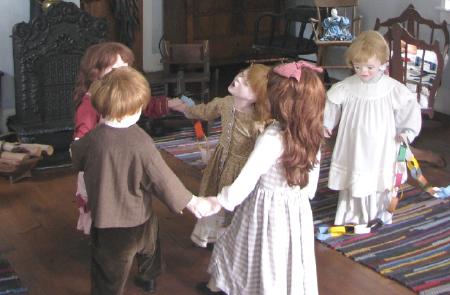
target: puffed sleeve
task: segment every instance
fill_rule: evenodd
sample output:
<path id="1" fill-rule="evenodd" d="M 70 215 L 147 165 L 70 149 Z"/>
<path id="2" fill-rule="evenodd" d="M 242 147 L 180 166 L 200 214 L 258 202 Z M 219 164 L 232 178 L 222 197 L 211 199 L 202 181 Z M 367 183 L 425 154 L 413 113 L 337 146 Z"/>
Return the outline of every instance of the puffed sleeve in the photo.
<path id="1" fill-rule="evenodd" d="M 319 151 L 316 158 L 317 158 L 317 163 L 309 173 L 308 175 L 309 179 L 308 185 L 302 189 L 302 193 L 303 192 L 307 195 L 309 199 L 313 199 L 316 193 L 317 188 L 318 184 L 320 168 L 321 152 L 319 148 Z"/>
<path id="2" fill-rule="evenodd" d="M 90 131 L 95 128 L 95 127 L 99 121 L 100 117 L 99 115 L 92 105 L 90 100 L 90 96 L 88 93 L 83 96 L 81 103 L 78 106 L 75 113 L 75 122 L 74 139 L 83 137 L 85 135 Z"/>
<path id="3" fill-rule="evenodd" d="M 221 191 L 217 196 L 220 203 L 224 208 L 232 212 L 236 206 L 242 203 L 253 190 L 260 178 L 260 176 L 264 174 L 274 165 L 281 155 L 283 151 L 283 145 L 281 135 L 276 131 L 270 127 L 263 132 L 263 134 L 258 137 L 254 148 L 241 172 L 232 185 L 223 187 Z"/>
<path id="4" fill-rule="evenodd" d="M 416 95 L 409 90 L 405 85 L 400 83 L 394 87 L 392 93 L 392 99 L 394 111 L 394 115 L 396 126 L 396 130 L 397 134 L 403 133 L 407 135 L 409 141 L 412 142 L 419 133 L 421 129 L 422 120 L 421 113 L 421 109 L 419 103 L 417 102 Z"/>
<path id="5" fill-rule="evenodd" d="M 187 109 L 185 113 L 185 116 L 190 119 L 198 119 L 210 121 L 220 117 L 224 108 L 229 104 L 233 102 L 233 96 L 228 96 L 223 98 L 219 97 L 214 98 L 210 103 L 204 104 L 204 103 L 192 106 Z"/>
<path id="6" fill-rule="evenodd" d="M 341 82 L 340 83 L 334 84 L 327 93 L 327 98 L 324 113 L 324 125 L 327 130 L 331 131 L 336 127 L 339 122 L 341 115 L 342 104 L 345 98 L 345 90 Z"/>
<path id="7" fill-rule="evenodd" d="M 152 96 L 150 101 L 147 106 L 143 111 L 144 116 L 154 119 L 160 118 L 165 116 L 169 113 L 168 102 L 168 97 L 166 96 Z"/>

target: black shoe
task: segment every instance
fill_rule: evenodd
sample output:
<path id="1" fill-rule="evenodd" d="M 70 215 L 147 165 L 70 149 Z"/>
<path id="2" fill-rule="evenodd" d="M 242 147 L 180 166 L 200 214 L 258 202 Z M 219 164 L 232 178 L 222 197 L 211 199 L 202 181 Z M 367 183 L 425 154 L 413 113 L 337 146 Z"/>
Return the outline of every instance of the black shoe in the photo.
<path id="1" fill-rule="evenodd" d="M 206 249 L 210 251 L 213 251 L 214 247 L 214 243 L 207 243 Z"/>
<path id="2" fill-rule="evenodd" d="M 156 290 L 156 283 L 155 279 L 152 279 L 148 281 L 143 280 L 139 278 L 136 278 L 134 282 L 136 286 L 143 290 L 145 292 L 150 293 L 154 293 Z"/>
<path id="3" fill-rule="evenodd" d="M 200 291 L 202 293 L 200 294 L 209 295 L 225 295 L 227 294 L 222 291 L 212 291 L 207 287 L 207 283 L 205 282 L 201 282 L 196 285 L 196 290 Z"/>

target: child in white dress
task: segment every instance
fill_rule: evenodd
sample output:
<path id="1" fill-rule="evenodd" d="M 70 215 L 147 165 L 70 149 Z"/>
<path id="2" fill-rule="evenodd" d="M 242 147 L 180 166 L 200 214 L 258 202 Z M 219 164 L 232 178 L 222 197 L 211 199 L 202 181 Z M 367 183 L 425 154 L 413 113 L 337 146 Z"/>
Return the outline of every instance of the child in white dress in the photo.
<path id="1" fill-rule="evenodd" d="M 365 224 L 376 218 L 380 218 L 383 222 L 388 224 L 392 222 L 392 215 L 388 210 L 394 191 L 394 168 L 398 151 L 401 135 L 406 136 L 410 142 L 419 134 L 421 126 L 421 111 L 414 94 L 410 92 L 406 86 L 384 74 L 389 57 L 388 45 L 382 35 L 375 31 L 367 31 L 361 33 L 346 52 L 346 62 L 355 69 L 355 74 L 332 86 L 327 95 L 324 123 L 327 134 L 331 134 L 332 129 L 339 125 L 331 163 L 328 185 L 330 189 L 339 190 L 339 198 L 335 221 L 335 225 L 350 224 Z"/>
<path id="2" fill-rule="evenodd" d="M 222 207 L 231 211 L 237 208 L 230 225 L 216 242 L 208 269 L 211 278 L 208 284 L 199 284 L 198 288 L 207 294 L 270 294 L 304 294 L 313 295 L 318 293 L 314 247 L 314 234 L 312 213 L 309 201 L 315 195 L 319 174 L 320 148 L 323 138 L 323 114 L 325 102 L 325 91 L 322 83 L 316 72 L 322 69 L 305 62 L 294 62 L 275 67 L 268 74 L 268 95 L 271 116 L 274 120 L 257 139 L 254 150 L 236 180 L 229 186 L 222 188 L 217 198 Z"/>

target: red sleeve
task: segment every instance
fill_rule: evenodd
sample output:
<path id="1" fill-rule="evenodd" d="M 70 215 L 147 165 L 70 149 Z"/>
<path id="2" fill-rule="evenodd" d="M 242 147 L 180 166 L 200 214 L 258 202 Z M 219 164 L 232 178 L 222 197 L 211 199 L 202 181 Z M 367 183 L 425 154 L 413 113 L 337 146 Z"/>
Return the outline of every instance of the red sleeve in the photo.
<path id="1" fill-rule="evenodd" d="M 78 106 L 75 113 L 75 125 L 74 138 L 81 138 L 90 131 L 96 126 L 100 118 L 99 114 L 97 112 L 92 105 L 90 100 L 90 96 L 88 93 L 83 96 L 81 103 Z"/>
<path id="2" fill-rule="evenodd" d="M 152 96 L 150 101 L 146 108 L 145 110 L 144 108 L 143 114 L 147 117 L 156 119 L 167 115 L 169 113 L 168 102 L 168 97 L 166 96 Z"/>

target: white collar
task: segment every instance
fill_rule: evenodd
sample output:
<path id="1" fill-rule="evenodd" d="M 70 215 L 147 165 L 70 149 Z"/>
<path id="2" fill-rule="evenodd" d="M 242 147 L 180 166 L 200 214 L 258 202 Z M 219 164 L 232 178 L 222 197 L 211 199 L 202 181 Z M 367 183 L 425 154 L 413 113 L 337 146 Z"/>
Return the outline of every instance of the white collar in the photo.
<path id="1" fill-rule="evenodd" d="M 136 123 L 139 119 L 141 115 L 142 109 L 139 110 L 139 111 L 134 114 L 124 116 L 121 120 L 113 119 L 111 120 L 105 119 L 104 124 L 114 128 L 127 128 Z"/>

